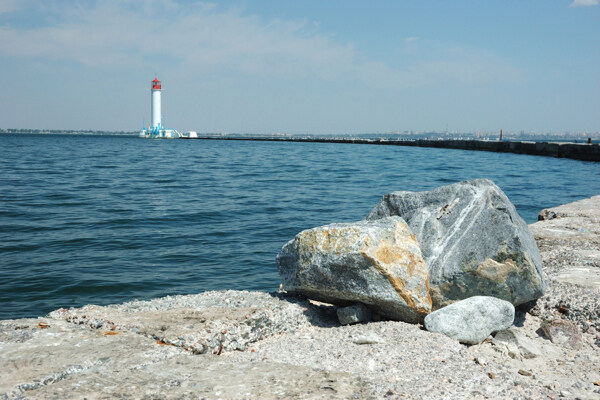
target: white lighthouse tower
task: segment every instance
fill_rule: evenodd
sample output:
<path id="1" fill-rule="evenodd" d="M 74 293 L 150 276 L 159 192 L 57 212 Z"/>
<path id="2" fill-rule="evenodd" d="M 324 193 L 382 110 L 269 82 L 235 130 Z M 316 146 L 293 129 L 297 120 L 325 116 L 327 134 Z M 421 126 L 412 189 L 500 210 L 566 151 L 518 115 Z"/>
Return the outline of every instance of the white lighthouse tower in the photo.
<path id="1" fill-rule="evenodd" d="M 151 83 L 151 126 L 148 128 L 143 128 L 140 133 L 140 137 L 147 138 L 156 138 L 167 139 L 180 138 L 181 134 L 177 130 L 171 129 L 166 129 L 162 124 L 161 95 L 162 86 L 160 81 L 156 78 Z"/>
<path id="2" fill-rule="evenodd" d="M 151 126 L 153 130 L 160 130 L 161 126 L 161 82 L 156 78 L 152 81 L 151 96 Z"/>

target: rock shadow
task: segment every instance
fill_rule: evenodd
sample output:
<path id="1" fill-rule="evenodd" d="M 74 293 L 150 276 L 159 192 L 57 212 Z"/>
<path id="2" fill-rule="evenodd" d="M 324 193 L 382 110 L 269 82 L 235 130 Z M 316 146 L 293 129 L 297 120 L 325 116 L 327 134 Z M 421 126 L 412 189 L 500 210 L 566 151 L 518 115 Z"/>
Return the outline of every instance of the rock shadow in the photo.
<path id="1" fill-rule="evenodd" d="M 526 320 L 526 312 L 519 309 L 520 310 L 516 310 L 515 315 L 514 321 L 513 322 L 513 326 L 520 327 L 524 327 L 524 324 Z"/>
<path id="2" fill-rule="evenodd" d="M 332 304 L 324 303 L 311 300 L 304 296 L 286 292 L 270 292 L 269 295 L 282 301 L 286 301 L 302 307 L 304 314 L 312 325 L 323 328 L 327 328 L 340 327 L 341 325 L 338 320 L 336 312 L 337 306 Z"/>

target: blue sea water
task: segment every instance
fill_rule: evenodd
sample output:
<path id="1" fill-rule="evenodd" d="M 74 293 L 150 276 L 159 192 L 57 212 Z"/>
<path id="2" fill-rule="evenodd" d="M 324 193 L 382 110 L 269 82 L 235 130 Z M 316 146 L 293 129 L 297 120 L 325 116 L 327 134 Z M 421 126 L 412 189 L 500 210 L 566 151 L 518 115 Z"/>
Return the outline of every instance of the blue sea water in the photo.
<path id="1" fill-rule="evenodd" d="M 600 164 L 535 156 L 427 148 L 341 144 L 181 140 L 161 141 L 111 136 L 0 135 L 0 319 L 39 316 L 59 307 L 104 304 L 220 289 L 277 290 L 279 282 L 275 259 L 282 245 L 301 230 L 327 223 L 361 220 L 384 194 L 395 190 L 426 190 L 462 180 L 483 177 L 492 179 L 504 190 L 526 222 L 532 223 L 541 209 L 600 194 Z"/>

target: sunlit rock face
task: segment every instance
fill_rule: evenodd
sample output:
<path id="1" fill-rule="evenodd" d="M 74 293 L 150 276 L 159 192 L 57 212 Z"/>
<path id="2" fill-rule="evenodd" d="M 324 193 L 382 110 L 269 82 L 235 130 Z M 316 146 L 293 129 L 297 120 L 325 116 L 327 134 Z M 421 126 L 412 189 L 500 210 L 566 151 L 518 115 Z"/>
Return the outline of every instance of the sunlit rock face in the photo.
<path id="1" fill-rule="evenodd" d="M 303 231 L 285 245 L 276 259 L 284 289 L 290 292 L 295 292 L 316 300 L 337 304 L 360 302 L 368 306 L 371 310 L 388 318 L 410 322 L 420 322 L 431 310 L 431 301 L 428 285 L 428 272 L 415 237 L 402 219 L 396 216 L 370 221 L 327 225 Z"/>
<path id="2" fill-rule="evenodd" d="M 393 192 L 384 196 L 378 205 L 369 214 L 365 220 L 375 220 L 392 216 L 400 216 L 405 220 L 417 238 L 429 271 L 429 280 L 434 310 L 456 301 L 479 295 L 492 296 L 509 301 L 515 305 L 521 304 L 541 297 L 547 284 L 547 278 L 543 272 L 540 254 L 531 232 L 501 189 L 488 179 L 478 179 L 444 186 L 428 192 Z"/>

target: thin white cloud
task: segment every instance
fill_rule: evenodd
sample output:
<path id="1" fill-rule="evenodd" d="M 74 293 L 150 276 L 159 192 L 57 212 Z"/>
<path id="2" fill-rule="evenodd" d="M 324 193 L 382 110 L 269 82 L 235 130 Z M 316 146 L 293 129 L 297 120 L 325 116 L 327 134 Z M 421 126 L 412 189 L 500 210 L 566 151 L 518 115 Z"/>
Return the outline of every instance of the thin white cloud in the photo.
<path id="1" fill-rule="evenodd" d="M 357 75 L 364 79 L 366 83 L 382 87 L 419 87 L 449 84 L 480 85 L 494 82 L 505 84 L 522 83 L 525 79 L 520 71 L 504 62 L 494 55 L 479 51 L 459 47 L 439 48 L 440 44 L 425 41 L 421 41 L 422 52 L 433 55 L 423 59 L 411 62 L 404 65 L 392 66 L 378 62 L 369 62 L 357 67 L 360 71 Z"/>
<path id="2" fill-rule="evenodd" d="M 320 27 L 313 22 L 281 20 L 265 21 L 256 16 L 247 15 L 240 9 L 223 9 L 213 4 L 183 4 L 173 0 L 113 1 L 81 3 L 77 6 L 61 7 L 59 2 L 40 1 L 39 6 L 53 16 L 53 25 L 22 29 L 11 27 L 0 27 L 0 53 L 11 57 L 74 61 L 87 67 L 108 68 L 138 67 L 163 61 L 197 73 L 225 70 L 252 75 L 302 79 L 349 80 L 379 87 L 400 87 L 436 84 L 444 81 L 481 83 L 496 80 L 518 80 L 518 73 L 499 59 L 473 50 L 449 51 L 428 45 L 419 39 L 421 51 L 430 51 L 426 60 L 407 58 L 405 65 L 392 65 L 363 58 L 351 43 L 340 43 L 320 31 Z M 418 37 L 408 37 L 405 42 L 415 44 Z"/>
<path id="3" fill-rule="evenodd" d="M 56 16 L 61 21 L 52 26 L 22 30 L 4 27 L 0 29 L 0 52 L 17 57 L 32 57 L 60 60 L 71 60 L 90 67 L 118 67 L 139 66 L 151 61 L 155 62 L 161 59 L 170 59 L 176 63 L 192 64 L 202 69 L 226 67 L 254 73 L 279 74 L 300 73 L 307 67 L 327 73 L 330 64 L 348 62 L 355 56 L 351 46 L 334 44 L 328 37 L 310 31 L 303 22 L 287 21 L 272 21 L 266 24 L 256 17 L 243 15 L 235 10 L 219 11 L 212 5 L 181 5 L 173 1 L 146 1 L 140 8 L 117 2 L 99 2 L 90 7 L 76 7 L 58 12 Z"/>
<path id="4" fill-rule="evenodd" d="M 579 7 L 594 6 L 599 4 L 599 1 L 597 0 L 574 0 L 573 3 L 571 3 L 569 7 Z"/>
<path id="5" fill-rule="evenodd" d="M 12 12 L 18 10 L 20 5 L 21 0 L 1 0 L 0 3 L 0 14 L 2 14 Z"/>

